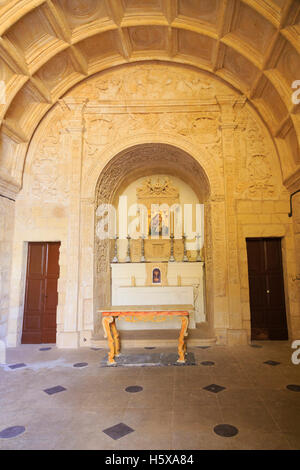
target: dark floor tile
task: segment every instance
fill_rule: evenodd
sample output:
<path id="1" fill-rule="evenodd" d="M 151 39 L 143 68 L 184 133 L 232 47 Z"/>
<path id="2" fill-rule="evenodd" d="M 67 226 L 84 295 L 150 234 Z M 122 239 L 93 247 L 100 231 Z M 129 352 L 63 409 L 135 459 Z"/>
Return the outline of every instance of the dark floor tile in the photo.
<path id="1" fill-rule="evenodd" d="M 271 366 L 275 366 L 280 364 L 280 362 L 269 360 L 267 361 L 266 361 L 263 363 Z"/>
<path id="2" fill-rule="evenodd" d="M 300 385 L 292 384 L 288 384 L 286 388 L 291 391 L 296 392 L 300 392 Z"/>
<path id="3" fill-rule="evenodd" d="M 23 426 L 14 426 L 12 427 L 6 428 L 1 431 L 0 432 L 0 438 L 3 439 L 7 439 L 16 437 L 25 432 L 25 427 Z"/>
<path id="4" fill-rule="evenodd" d="M 44 390 L 44 392 L 48 394 L 48 395 L 52 395 L 63 391 L 67 391 L 65 390 L 67 389 L 61 386 L 54 386 L 56 387 L 52 387 Z"/>
<path id="5" fill-rule="evenodd" d="M 226 387 L 220 386 L 216 384 L 212 384 L 210 385 L 202 388 L 205 390 L 210 391 L 208 392 L 218 393 L 226 389 Z"/>
<path id="6" fill-rule="evenodd" d="M 135 431 L 124 423 L 120 423 L 116 425 L 111 427 L 104 430 L 102 431 L 110 437 L 115 440 L 117 440 Z"/>
<path id="7" fill-rule="evenodd" d="M 142 391 L 143 389 L 143 387 L 139 386 L 128 386 L 125 390 L 126 392 L 131 393 L 137 393 Z"/>
<path id="8" fill-rule="evenodd" d="M 218 435 L 224 437 L 232 437 L 238 434 L 238 429 L 234 426 L 227 424 L 221 424 L 214 427 L 214 432 Z"/>
<path id="9" fill-rule="evenodd" d="M 11 370 L 12 368 L 12 370 L 21 368 L 26 367 L 26 364 L 22 363 L 16 363 L 18 364 L 13 364 L 8 366 Z"/>

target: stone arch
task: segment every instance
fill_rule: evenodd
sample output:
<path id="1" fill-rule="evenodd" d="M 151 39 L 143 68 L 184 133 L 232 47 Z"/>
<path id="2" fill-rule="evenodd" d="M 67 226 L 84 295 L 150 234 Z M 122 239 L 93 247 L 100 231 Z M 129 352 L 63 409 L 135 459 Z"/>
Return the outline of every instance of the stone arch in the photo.
<path id="1" fill-rule="evenodd" d="M 119 189 L 123 184 L 125 179 L 127 183 L 131 174 L 134 179 L 152 172 L 166 172 L 171 175 L 179 175 L 181 179 L 190 185 L 206 208 L 206 223 L 211 223 L 210 212 L 209 208 L 212 197 L 217 197 L 217 192 L 220 188 L 217 183 L 217 179 L 214 175 L 205 158 L 203 158 L 204 165 L 202 167 L 200 159 L 196 152 L 192 155 L 181 147 L 186 147 L 178 138 L 179 145 L 175 146 L 176 137 L 172 138 L 173 145 L 160 142 L 156 135 L 156 142 L 149 143 L 149 136 L 146 137 L 146 143 L 140 143 L 126 148 L 113 155 L 110 148 L 110 158 L 107 150 L 105 159 L 106 165 L 102 164 L 102 170 L 99 174 L 95 186 L 94 200 L 95 204 L 95 226 L 97 222 L 96 211 L 100 204 L 112 204 Z M 98 240 L 95 229 L 94 254 L 94 312 L 95 316 L 94 320 L 95 330 L 100 326 L 97 309 L 110 306 L 110 278 L 108 274 L 110 270 L 110 263 L 114 252 L 113 247 L 113 242 L 108 240 Z M 212 244 L 207 243 L 207 258 L 206 279 L 212 286 Z M 212 298 L 206 304 L 207 318 L 212 320 L 210 309 Z M 90 171 L 90 176 L 93 175 L 91 187 L 93 189 L 97 171 Z M 125 147 L 125 142 L 118 144 L 119 148 Z M 213 290 L 210 286 L 209 292 L 213 297 Z M 154 155 L 150 161 L 149 155 Z M 136 142 L 139 138 L 131 139 Z"/>
<path id="2" fill-rule="evenodd" d="M 119 142 L 107 147 L 101 154 L 101 158 L 94 161 L 83 181 L 82 190 L 82 197 L 87 199 L 94 198 L 101 178 L 101 174 L 108 168 L 114 158 L 122 155 L 126 155 L 130 149 L 150 145 L 164 145 L 170 148 L 176 149 L 186 155 L 189 155 L 192 161 L 201 166 L 206 177 L 209 182 L 210 193 L 210 197 L 213 198 L 223 195 L 222 181 L 216 166 L 205 149 L 198 149 L 200 147 L 177 135 L 159 136 L 156 134 L 144 133 L 140 135 L 123 139 Z"/>

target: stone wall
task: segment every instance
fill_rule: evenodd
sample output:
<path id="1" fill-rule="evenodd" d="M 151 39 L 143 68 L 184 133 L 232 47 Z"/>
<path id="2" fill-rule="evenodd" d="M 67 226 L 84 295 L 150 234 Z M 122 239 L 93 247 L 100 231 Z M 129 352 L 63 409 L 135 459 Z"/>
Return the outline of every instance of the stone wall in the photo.
<path id="1" fill-rule="evenodd" d="M 87 345 L 93 331 L 96 302 L 105 303 L 109 300 L 108 253 L 107 246 L 95 243 L 96 208 L 100 201 L 110 202 L 131 172 L 136 172 L 136 178 L 141 176 L 138 171 L 148 165 L 149 172 L 163 161 L 178 176 L 183 173 L 197 195 L 203 191 L 206 203 L 207 311 L 220 343 L 238 344 L 248 342 L 250 334 L 250 316 L 246 245 L 246 237 L 283 236 L 283 257 L 288 321 L 291 336 L 300 336 L 300 327 L 296 304 L 296 274 L 294 232 L 298 238 L 297 223 L 287 217 L 289 196 L 283 185 L 280 166 L 274 143 L 263 123 L 244 97 L 211 76 L 187 68 L 161 64 L 146 64 L 130 66 L 98 75 L 75 88 L 53 108 L 39 126 L 29 148 L 26 162 L 23 188 L 17 199 L 11 296 L 11 313 L 10 344 L 14 346 L 19 340 L 22 326 L 24 279 L 26 263 L 26 241 L 61 241 L 57 344 L 62 347 L 75 347 L 81 344 Z M 155 154 L 148 152 L 153 143 L 160 146 Z M 95 300 L 95 283 L 102 286 Z M 117 158 L 117 165 L 111 164 Z"/>
<path id="2" fill-rule="evenodd" d="M 295 249 L 294 253 L 291 253 L 291 262 L 293 262 L 295 266 L 295 274 L 291 279 L 291 283 L 293 287 L 293 305 L 292 324 L 292 328 L 294 332 L 293 339 L 300 339 L 300 193 L 297 193 L 293 199 L 293 226 L 295 241 Z"/>
<path id="3" fill-rule="evenodd" d="M 14 217 L 15 203 L 7 198 L 0 197 L 0 340 L 4 340 L 7 334 L 9 307 L 10 276 L 12 257 L 13 236 L 14 228 Z"/>

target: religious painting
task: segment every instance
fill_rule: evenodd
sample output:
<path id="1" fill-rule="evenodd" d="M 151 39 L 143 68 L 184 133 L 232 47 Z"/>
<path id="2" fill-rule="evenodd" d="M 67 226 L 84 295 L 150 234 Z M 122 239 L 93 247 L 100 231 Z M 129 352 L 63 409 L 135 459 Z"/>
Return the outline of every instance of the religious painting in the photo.
<path id="1" fill-rule="evenodd" d="M 154 213 L 156 214 L 151 213 L 151 218 L 149 226 L 149 235 L 155 236 L 159 236 L 160 235 L 161 227 L 161 214 L 158 212 Z"/>
<path id="2" fill-rule="evenodd" d="M 179 204 L 179 191 L 173 184 L 169 177 L 165 176 L 159 177 L 147 177 L 143 182 L 141 186 L 137 188 L 137 198 L 138 204 L 140 204 L 147 208 L 148 214 L 148 234 L 154 238 L 158 238 L 161 236 L 165 238 L 169 237 L 171 233 L 170 218 L 170 208 L 175 204 Z"/>
<path id="3" fill-rule="evenodd" d="M 150 218 L 149 229 L 149 235 L 156 236 L 162 236 L 167 237 L 170 235 L 170 231 L 169 227 L 170 223 L 170 217 L 169 208 L 167 207 L 165 208 L 159 207 L 159 209 L 155 210 L 154 211 L 152 207 Z"/>
<path id="4" fill-rule="evenodd" d="M 161 272 L 159 268 L 154 268 L 152 274 L 152 283 L 155 284 L 161 284 Z"/>

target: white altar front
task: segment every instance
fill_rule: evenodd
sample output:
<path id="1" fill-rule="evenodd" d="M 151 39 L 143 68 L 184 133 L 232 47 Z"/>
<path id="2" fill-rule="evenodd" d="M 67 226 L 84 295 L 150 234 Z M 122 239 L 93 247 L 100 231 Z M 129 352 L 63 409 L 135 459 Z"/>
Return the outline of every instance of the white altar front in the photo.
<path id="1" fill-rule="evenodd" d="M 193 288 L 192 286 L 180 287 L 138 287 L 124 287 L 120 286 L 113 291 L 112 304 L 114 306 L 124 306 L 128 305 L 135 306 L 152 306 L 154 307 L 160 305 L 193 305 L 194 301 Z"/>
<path id="2" fill-rule="evenodd" d="M 159 310 L 166 308 L 180 309 L 184 308 L 190 312 L 190 317 L 189 328 L 196 328 L 196 323 L 205 322 L 204 291 L 204 262 L 177 262 L 161 263 L 157 263 L 119 263 L 111 265 L 111 279 L 112 277 L 111 291 L 112 307 L 119 307 L 123 309 L 127 307 L 133 307 L 136 309 Z M 149 329 L 158 328 L 153 323 L 149 322 L 134 324 L 130 324 L 119 319 L 119 329 L 123 330 L 134 329 Z M 168 322 L 160 323 L 160 329 L 175 329 L 180 327 L 180 321 L 174 317 Z M 153 279 L 152 274 L 154 269 L 159 269 L 161 276 L 159 285 L 153 283 Z"/>

